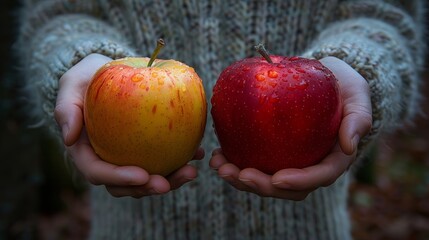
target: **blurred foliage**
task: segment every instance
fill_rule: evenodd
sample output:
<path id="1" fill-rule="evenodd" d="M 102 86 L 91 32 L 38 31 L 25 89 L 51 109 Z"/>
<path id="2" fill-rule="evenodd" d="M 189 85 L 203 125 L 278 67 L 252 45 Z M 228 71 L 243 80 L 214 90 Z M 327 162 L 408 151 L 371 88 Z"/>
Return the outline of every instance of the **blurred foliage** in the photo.
<path id="1" fill-rule="evenodd" d="M 423 116 L 417 119 L 414 127 L 410 127 L 399 132 L 387 139 L 381 139 L 358 171 L 356 181 L 350 186 L 350 212 L 353 222 L 353 234 L 356 240 L 379 239 L 422 240 L 429 239 L 429 131 L 428 118 Z M 429 113 L 429 103 L 423 103 L 424 112 Z"/>

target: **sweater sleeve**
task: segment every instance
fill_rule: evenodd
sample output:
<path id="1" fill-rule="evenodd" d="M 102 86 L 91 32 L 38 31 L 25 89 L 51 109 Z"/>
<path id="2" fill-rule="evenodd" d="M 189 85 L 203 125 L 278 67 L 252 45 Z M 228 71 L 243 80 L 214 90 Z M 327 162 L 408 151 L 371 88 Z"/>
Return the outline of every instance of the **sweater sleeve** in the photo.
<path id="1" fill-rule="evenodd" d="M 135 55 L 134 50 L 129 47 L 128 41 L 120 31 L 103 21 L 100 13 L 101 9 L 92 1 L 24 1 L 21 13 L 19 37 L 15 47 L 20 62 L 22 93 L 25 97 L 25 111 L 31 125 L 39 127 L 48 127 L 54 135 L 58 135 L 58 128 L 53 116 L 58 88 L 58 81 L 65 72 L 86 56 L 92 53 L 99 53 L 110 57 L 114 59 L 129 56 Z"/>
<path id="2" fill-rule="evenodd" d="M 423 19 L 424 1 L 408 1 L 405 7 L 398 2 L 368 1 L 349 1 L 339 5 L 339 17 L 323 31 L 304 55 L 318 59 L 328 56 L 334 56 L 341 59 L 350 65 L 366 79 L 370 87 L 373 116 L 373 126 L 368 136 L 361 141 L 363 146 L 376 137 L 381 132 L 391 132 L 408 122 L 410 122 L 419 110 L 420 95 L 419 90 L 421 84 L 420 73 L 423 68 L 425 48 L 423 40 Z"/>

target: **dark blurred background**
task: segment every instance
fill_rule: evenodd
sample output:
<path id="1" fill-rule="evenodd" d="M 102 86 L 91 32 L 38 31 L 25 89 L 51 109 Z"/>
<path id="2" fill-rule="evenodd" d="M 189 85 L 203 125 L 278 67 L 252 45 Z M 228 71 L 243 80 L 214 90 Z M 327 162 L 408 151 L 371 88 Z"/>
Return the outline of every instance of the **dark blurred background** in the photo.
<path id="1" fill-rule="evenodd" d="M 15 38 L 15 12 L 17 1 L 3 0 L 0 4 L 0 82 L 0 218 L 0 239 L 85 239 L 88 233 L 90 216 L 87 188 L 72 172 L 62 159 L 63 153 L 58 151 L 54 142 L 38 129 L 29 128 L 21 116 L 19 107 L 12 99 L 17 98 L 18 80 L 11 77 L 18 70 L 15 61 L 11 56 L 11 48 Z M 379 239 L 429 239 L 429 126 L 427 117 L 422 116 L 417 119 L 416 124 L 387 138 L 380 140 L 358 170 L 356 179 L 351 185 L 349 203 L 353 226 L 353 234 L 356 240 Z M 429 104 L 426 100 L 423 105 L 425 114 L 429 114 Z M 429 83 L 424 88 L 424 96 L 429 96 Z M 429 79 L 428 71 L 425 72 L 426 83 Z"/>
<path id="2" fill-rule="evenodd" d="M 0 129 L 0 240 L 7 239 L 84 239 L 88 232 L 89 224 L 89 205 L 87 199 L 86 185 L 78 178 L 63 160 L 64 153 L 59 151 L 55 143 L 39 129 L 29 127 L 28 123 L 24 121 L 22 110 L 16 102 L 11 100 L 18 98 L 19 80 L 13 77 L 18 70 L 16 61 L 12 56 L 12 47 L 16 34 L 16 21 L 18 1 L 14 0 L 1 0 L 0 5 Z"/>

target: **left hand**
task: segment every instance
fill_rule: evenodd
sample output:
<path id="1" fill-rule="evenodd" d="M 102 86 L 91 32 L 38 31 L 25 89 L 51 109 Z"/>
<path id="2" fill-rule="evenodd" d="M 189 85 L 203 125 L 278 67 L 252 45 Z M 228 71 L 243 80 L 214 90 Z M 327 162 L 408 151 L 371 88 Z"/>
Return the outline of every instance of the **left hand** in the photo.
<path id="1" fill-rule="evenodd" d="M 327 57 L 320 60 L 320 62 L 332 71 L 338 80 L 343 104 L 343 116 L 339 131 L 338 142 L 331 152 L 318 164 L 302 169 L 284 169 L 277 172 L 273 175 L 268 175 L 256 169 L 252 168 L 240 169 L 232 163 L 229 163 L 223 154 L 221 149 L 214 150 L 210 163 L 211 168 L 217 169 L 218 175 L 237 189 L 243 191 L 251 192 L 261 196 L 279 198 L 293 200 L 303 200 L 313 191 L 321 187 L 325 187 L 334 183 L 350 166 L 355 161 L 359 140 L 368 133 L 371 128 L 372 122 L 372 113 L 369 88 L 368 84 L 364 78 L 346 63 L 339 59 L 334 57 Z"/>
<path id="2" fill-rule="evenodd" d="M 59 88 L 55 111 L 55 118 L 62 131 L 64 144 L 68 153 L 77 169 L 87 181 L 94 185 L 104 185 L 108 192 L 115 197 L 121 197 L 130 196 L 136 198 L 140 198 L 146 196 L 164 194 L 170 191 L 178 188 L 197 177 L 197 168 L 191 165 L 186 164 L 166 177 L 158 175 L 151 175 L 145 169 L 134 166 L 118 166 L 104 161 L 97 155 L 90 142 L 85 129 L 83 116 L 84 96 L 89 83 L 92 77 L 101 66 L 112 60 L 106 56 L 98 54 L 90 54 L 66 72 L 59 81 Z M 200 161 L 204 156 L 204 150 L 200 147 L 193 158 Z"/>

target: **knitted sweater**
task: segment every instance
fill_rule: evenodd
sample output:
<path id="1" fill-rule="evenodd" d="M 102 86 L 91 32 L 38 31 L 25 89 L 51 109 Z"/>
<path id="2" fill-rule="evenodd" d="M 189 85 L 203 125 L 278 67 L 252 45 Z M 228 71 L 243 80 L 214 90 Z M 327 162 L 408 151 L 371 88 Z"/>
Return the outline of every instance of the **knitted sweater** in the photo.
<path id="1" fill-rule="evenodd" d="M 319 59 L 325 56 L 336 56 L 349 64 L 367 80 L 370 86 L 373 111 L 373 127 L 369 136 L 363 142 L 368 143 L 383 132 L 395 130 L 413 117 L 418 109 L 419 71 L 422 66 L 424 49 L 422 29 L 424 1 L 372 1 L 310 0 L 262 1 L 178 0 L 154 1 L 132 0 L 116 1 L 76 0 L 23 0 L 20 34 L 16 49 L 21 61 L 25 91 L 31 102 L 27 103 L 29 118 L 37 125 L 46 127 L 56 137 L 59 131 L 53 117 L 59 78 L 75 64 L 90 53 L 100 53 L 115 59 L 127 56 L 149 56 L 157 38 L 163 37 L 169 45 L 161 53 L 159 58 L 172 58 L 193 66 L 204 82 L 208 99 L 210 99 L 213 85 L 222 69 L 236 60 L 256 54 L 252 46 L 263 41 L 271 52 L 280 55 L 300 55 Z M 135 199 L 127 197 L 115 198 L 109 195 L 104 187 L 91 187 L 92 222 L 91 239 L 347 239 L 351 238 L 347 207 L 348 174 L 344 174 L 331 186 L 315 190 L 303 201 L 297 202 L 257 196 L 249 193 L 237 191 L 218 177 L 205 160 L 194 164 L 199 168 L 199 178 L 166 195 Z M 212 121 L 209 116 L 203 146 L 208 153 L 218 144 L 212 128 Z M 359 153 L 360 157 L 365 149 L 365 143 Z"/>

